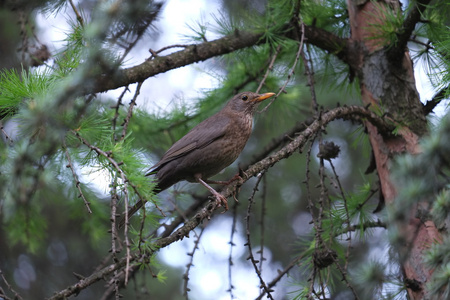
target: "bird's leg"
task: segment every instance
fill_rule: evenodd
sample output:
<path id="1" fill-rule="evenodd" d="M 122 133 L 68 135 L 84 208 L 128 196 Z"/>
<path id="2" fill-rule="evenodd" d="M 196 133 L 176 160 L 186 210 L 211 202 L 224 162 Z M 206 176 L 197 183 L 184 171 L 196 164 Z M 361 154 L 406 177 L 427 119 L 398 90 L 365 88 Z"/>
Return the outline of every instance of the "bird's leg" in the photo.
<path id="1" fill-rule="evenodd" d="M 227 181 L 221 181 L 209 180 L 205 180 L 203 181 L 210 184 L 214 184 L 227 185 L 234 181 L 235 181 L 243 178 L 241 177 L 238 172 L 234 177 Z"/>
<path id="2" fill-rule="evenodd" d="M 197 182 L 201 184 L 207 188 L 215 197 L 217 202 L 223 206 L 226 212 L 228 209 L 227 199 L 224 196 L 219 193 L 198 176 L 198 178 L 196 175 L 196 178 Z"/>

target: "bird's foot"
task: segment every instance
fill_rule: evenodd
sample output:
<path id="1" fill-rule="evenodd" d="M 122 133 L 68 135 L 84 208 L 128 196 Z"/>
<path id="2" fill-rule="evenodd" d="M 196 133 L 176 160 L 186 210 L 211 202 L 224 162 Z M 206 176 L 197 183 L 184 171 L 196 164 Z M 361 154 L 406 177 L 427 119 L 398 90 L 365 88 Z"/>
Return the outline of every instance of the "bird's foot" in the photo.
<path id="1" fill-rule="evenodd" d="M 205 180 L 206 183 L 213 184 L 227 185 L 237 180 L 241 180 L 242 178 L 239 174 L 239 173 L 237 174 L 229 180 L 227 181 L 221 181 L 209 180 Z"/>
<path id="2" fill-rule="evenodd" d="M 231 182 L 239 180 L 243 180 L 243 179 L 240 175 L 240 173 L 238 173 L 234 175 L 228 182 L 228 183 L 232 183 Z"/>
<path id="3" fill-rule="evenodd" d="M 228 210 L 228 206 L 227 199 L 210 186 L 203 180 L 199 177 L 196 178 L 197 182 L 198 182 L 204 186 L 213 194 L 216 199 L 216 201 L 217 205 L 221 205 L 225 210 L 226 211 Z"/>
<path id="4" fill-rule="evenodd" d="M 226 198 L 222 195 L 216 191 L 210 190 L 214 197 L 215 198 L 217 207 L 218 207 L 222 206 L 224 209 L 225 210 L 221 213 L 225 213 L 229 209 L 228 207 L 228 203 Z"/>
<path id="5" fill-rule="evenodd" d="M 228 206 L 227 199 L 223 196 L 220 194 L 218 192 L 216 196 L 215 194 L 216 200 L 216 202 L 219 207 L 219 205 L 222 206 L 224 208 L 224 212 L 228 211 Z"/>

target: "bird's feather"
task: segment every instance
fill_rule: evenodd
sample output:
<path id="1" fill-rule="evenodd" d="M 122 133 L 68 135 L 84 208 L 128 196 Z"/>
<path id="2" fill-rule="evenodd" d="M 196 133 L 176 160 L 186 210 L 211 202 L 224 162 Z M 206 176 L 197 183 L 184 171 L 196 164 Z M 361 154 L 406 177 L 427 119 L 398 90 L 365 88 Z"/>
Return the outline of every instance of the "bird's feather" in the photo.
<path id="1" fill-rule="evenodd" d="M 227 125 L 229 125 L 229 121 L 227 117 L 222 114 L 219 119 L 216 114 L 200 123 L 174 144 L 163 156 L 159 162 L 150 168 L 150 170 L 154 170 L 175 159 L 185 155 L 197 149 L 204 148 L 218 139 L 222 138 L 227 133 Z"/>

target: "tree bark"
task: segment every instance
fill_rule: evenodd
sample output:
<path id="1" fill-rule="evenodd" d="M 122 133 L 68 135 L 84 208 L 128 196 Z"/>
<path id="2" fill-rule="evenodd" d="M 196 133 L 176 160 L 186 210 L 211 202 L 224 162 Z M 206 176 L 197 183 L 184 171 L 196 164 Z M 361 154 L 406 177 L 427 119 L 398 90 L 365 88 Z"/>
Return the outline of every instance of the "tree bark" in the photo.
<path id="1" fill-rule="evenodd" d="M 240 49 L 251 47 L 265 42 L 263 33 L 243 31 L 235 31 L 234 33 L 215 40 L 187 46 L 182 50 L 163 56 L 159 56 L 149 59 L 138 65 L 125 69 L 119 69 L 113 74 L 104 74 L 99 77 L 88 92 L 95 93 L 103 92 L 146 80 L 151 77 L 171 70 L 215 57 L 234 52 Z M 325 30 L 319 28 L 308 26 L 304 26 L 304 34 L 309 43 L 329 52 L 334 54 L 345 61 L 348 56 L 346 54 L 348 45 L 345 40 Z M 299 40 L 302 33 L 294 31 L 287 25 L 286 36 Z"/>
<path id="2" fill-rule="evenodd" d="M 408 14 L 402 28 L 396 36 L 397 43 L 383 39 L 380 27 L 387 22 L 386 12 L 397 13 L 400 9 L 400 4 L 396 1 L 363 1 L 347 0 L 351 27 L 351 40 L 359 46 L 353 48 L 358 52 L 353 54 L 357 58 L 352 68 L 360 82 L 362 100 L 364 104 L 370 105 L 383 114 L 385 118 L 395 123 L 400 129 L 397 135 L 381 132 L 370 123 L 366 124 L 376 163 L 376 168 L 380 181 L 383 195 L 387 205 L 391 204 L 395 201 L 397 188 L 391 177 L 392 160 L 398 155 L 406 153 L 415 154 L 420 153 L 419 140 L 427 131 L 427 123 L 415 84 L 413 64 L 406 47 L 406 42 L 419 19 L 421 9 L 425 7 L 423 2 L 415 5 Z M 399 248 L 400 262 L 409 299 L 431 299 L 425 287 L 431 276 L 432 272 L 426 265 L 424 261 L 424 253 L 434 242 L 442 240 L 440 235 L 433 221 L 423 221 L 417 218 L 417 208 L 409 212 L 410 218 L 401 224 L 397 223 L 403 242 Z"/>

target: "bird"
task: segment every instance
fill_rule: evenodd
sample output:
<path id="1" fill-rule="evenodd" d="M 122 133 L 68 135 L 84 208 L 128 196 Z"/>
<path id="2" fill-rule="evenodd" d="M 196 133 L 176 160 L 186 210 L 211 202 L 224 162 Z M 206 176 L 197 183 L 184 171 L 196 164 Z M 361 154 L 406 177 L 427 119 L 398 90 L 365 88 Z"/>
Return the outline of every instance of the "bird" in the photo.
<path id="1" fill-rule="evenodd" d="M 215 198 L 218 204 L 223 206 L 226 212 L 229 207 L 225 198 L 207 183 L 222 183 L 215 181 L 207 180 L 211 176 L 215 175 L 234 162 L 239 156 L 251 135 L 253 124 L 253 116 L 260 102 L 274 96 L 276 93 L 266 93 L 260 94 L 252 92 L 241 92 L 233 97 L 220 111 L 203 121 L 193 128 L 185 135 L 171 146 L 158 162 L 149 169 L 145 176 L 155 175 L 156 186 L 153 192 L 158 193 L 183 180 L 199 183 L 208 189 Z M 128 219 L 143 206 L 145 202 L 141 200 L 128 210 Z M 119 228 L 125 224 L 124 216 L 119 223 Z"/>

